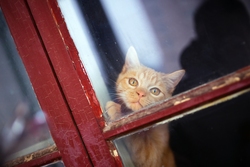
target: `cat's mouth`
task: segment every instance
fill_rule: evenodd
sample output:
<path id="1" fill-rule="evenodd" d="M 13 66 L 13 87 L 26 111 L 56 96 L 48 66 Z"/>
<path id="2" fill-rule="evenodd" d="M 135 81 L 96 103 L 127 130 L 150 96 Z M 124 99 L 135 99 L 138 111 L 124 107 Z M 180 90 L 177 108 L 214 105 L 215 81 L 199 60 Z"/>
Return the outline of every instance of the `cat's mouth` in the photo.
<path id="1" fill-rule="evenodd" d="M 137 102 L 132 102 L 131 105 L 131 109 L 134 111 L 136 111 L 144 107 L 143 106 L 139 101 Z"/>

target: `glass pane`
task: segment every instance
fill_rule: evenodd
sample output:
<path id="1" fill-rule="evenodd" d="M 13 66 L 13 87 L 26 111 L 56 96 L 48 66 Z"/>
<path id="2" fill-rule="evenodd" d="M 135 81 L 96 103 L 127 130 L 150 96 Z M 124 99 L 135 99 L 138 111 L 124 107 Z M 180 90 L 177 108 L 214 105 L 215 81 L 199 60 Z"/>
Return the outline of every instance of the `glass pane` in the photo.
<path id="1" fill-rule="evenodd" d="M 19 56 L 15 45 L 1 10 L 0 11 L 0 72 L 1 70 L 0 79 L 0 142 L 0 148 L 1 160 L 8 160 L 28 154 L 51 145 L 54 143 L 52 139 L 46 122 L 45 117 L 40 107 L 23 64 Z"/>
<path id="2" fill-rule="evenodd" d="M 124 166 L 144 166 L 158 166 L 173 167 L 174 165 L 180 167 L 210 167 L 214 166 L 219 167 L 234 167 L 238 166 L 242 167 L 250 165 L 250 105 L 249 101 L 250 97 L 250 87 L 248 89 L 209 103 L 189 111 L 189 115 L 173 121 L 169 120 L 159 123 L 153 127 L 147 128 L 139 131 L 134 134 L 114 140 L 114 142 L 122 159 Z"/>
<path id="3" fill-rule="evenodd" d="M 125 56 L 132 45 L 137 52 L 140 63 L 157 71 L 168 74 L 181 69 L 185 69 L 186 73 L 182 80 L 177 87 L 174 94 L 182 92 L 220 77 L 246 66 L 250 64 L 250 22 L 249 18 L 250 8 L 250 2 L 246 0 L 239 1 L 235 0 L 228 1 L 202 0 L 183 1 L 177 0 L 168 0 L 164 1 L 160 0 L 150 1 L 136 0 L 116 1 L 112 0 L 74 1 L 58 0 L 58 2 L 68 27 L 70 33 L 77 47 L 80 57 L 89 76 L 103 110 L 113 105 L 119 110 L 120 107 L 135 111 L 138 107 L 135 109 L 131 108 L 124 99 L 123 95 L 117 94 L 117 80 L 118 76 L 122 71 L 125 60 Z M 143 79 L 138 78 L 145 70 L 137 70 L 134 79 L 144 84 L 144 79 L 148 83 L 149 79 L 154 73 L 145 75 L 141 75 Z M 146 87 L 146 93 L 159 90 L 155 89 L 151 89 L 153 84 L 149 83 L 150 87 Z M 144 103 L 140 102 L 140 108 L 153 103 Z M 163 98 L 167 98 L 171 95 L 172 89 L 168 89 L 169 94 Z M 116 102 L 109 105 L 105 106 L 109 100 Z M 138 92 L 134 92 L 135 96 L 142 95 Z M 137 62 L 135 58 L 130 62 Z"/>
<path id="4" fill-rule="evenodd" d="M 55 162 L 41 167 L 65 167 L 62 161 L 57 161 L 59 162 Z"/>

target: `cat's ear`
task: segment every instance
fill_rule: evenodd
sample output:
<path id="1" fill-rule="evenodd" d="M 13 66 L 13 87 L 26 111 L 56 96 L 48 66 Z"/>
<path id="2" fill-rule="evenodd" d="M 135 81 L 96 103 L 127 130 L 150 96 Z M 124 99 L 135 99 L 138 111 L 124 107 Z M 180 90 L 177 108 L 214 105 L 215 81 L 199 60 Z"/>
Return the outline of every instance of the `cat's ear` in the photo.
<path id="1" fill-rule="evenodd" d="M 166 81 L 168 89 L 169 89 L 170 93 L 172 93 L 177 85 L 180 81 L 184 75 L 185 74 L 185 70 L 179 70 L 172 73 L 168 74 L 165 75 L 165 77 Z"/>
<path id="2" fill-rule="evenodd" d="M 123 67 L 123 72 L 124 72 L 129 68 L 137 67 L 141 65 L 140 64 L 137 53 L 134 47 L 132 46 L 130 46 L 126 55 L 125 63 Z"/>

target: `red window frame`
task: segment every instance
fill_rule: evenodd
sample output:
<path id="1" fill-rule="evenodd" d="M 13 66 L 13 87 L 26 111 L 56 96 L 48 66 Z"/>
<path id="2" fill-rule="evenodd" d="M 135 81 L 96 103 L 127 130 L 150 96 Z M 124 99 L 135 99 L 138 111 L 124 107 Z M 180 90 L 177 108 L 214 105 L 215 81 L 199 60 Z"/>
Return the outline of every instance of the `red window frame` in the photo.
<path id="1" fill-rule="evenodd" d="M 19 165 L 17 166 L 36 166 L 46 164 L 55 160 L 62 159 L 66 166 L 122 166 L 121 159 L 117 156 L 112 155 L 112 150 L 115 149 L 110 141 L 116 137 L 120 136 L 168 118 L 184 113 L 188 110 L 198 106 L 244 89 L 250 86 L 250 67 L 246 67 L 233 73 L 174 97 L 167 101 L 155 106 L 133 114 L 126 118 L 121 119 L 105 127 L 105 122 L 102 116 L 100 106 L 85 70 L 78 56 L 77 50 L 70 36 L 65 22 L 62 16 L 56 0 L 39 1 L 35 0 L 0 0 L 0 4 L 16 44 L 17 48 L 25 66 L 33 86 L 39 102 L 46 115 L 47 121 L 57 148 L 54 152 L 49 153 L 41 157 Z"/>
<path id="2" fill-rule="evenodd" d="M 63 94 L 56 75 L 49 59 L 47 51 L 45 49 L 40 36 L 38 32 L 28 6 L 27 1 L 21 0 L 1 0 L 0 5 L 14 40 L 20 56 L 25 66 L 36 94 L 39 102 L 45 114 L 51 133 L 57 147 L 58 148 L 38 158 L 25 162 L 16 166 L 40 166 L 55 161 L 61 158 L 66 166 L 74 166 L 78 165 L 87 166 L 92 166 L 92 162 L 90 160 L 83 143 L 78 130 L 72 117 L 71 112 Z"/>

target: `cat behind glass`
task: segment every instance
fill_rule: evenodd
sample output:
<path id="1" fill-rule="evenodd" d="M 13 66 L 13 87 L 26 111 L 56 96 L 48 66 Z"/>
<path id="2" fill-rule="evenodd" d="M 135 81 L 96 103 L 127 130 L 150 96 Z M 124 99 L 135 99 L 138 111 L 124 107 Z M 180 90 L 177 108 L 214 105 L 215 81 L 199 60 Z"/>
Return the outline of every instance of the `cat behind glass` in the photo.
<path id="1" fill-rule="evenodd" d="M 163 100 L 171 97 L 174 90 L 176 86 L 182 78 L 185 73 L 185 70 L 179 70 L 169 74 L 160 73 L 150 68 L 146 67 L 140 63 L 135 48 L 130 46 L 127 53 L 125 63 L 121 72 L 118 77 L 116 84 L 116 92 L 118 99 L 118 103 L 111 101 L 107 102 L 106 106 L 106 110 L 111 121 L 115 120 L 121 117 L 122 113 L 121 106 L 125 105 L 124 106 L 134 112 L 135 112 L 149 105 Z M 128 137 L 126 137 L 125 142 L 127 148 L 131 156 L 133 163 L 138 167 L 175 167 L 174 156 L 171 149 L 169 145 L 169 138 L 168 125 L 164 124 L 155 127 L 143 132 L 134 134 Z"/>

